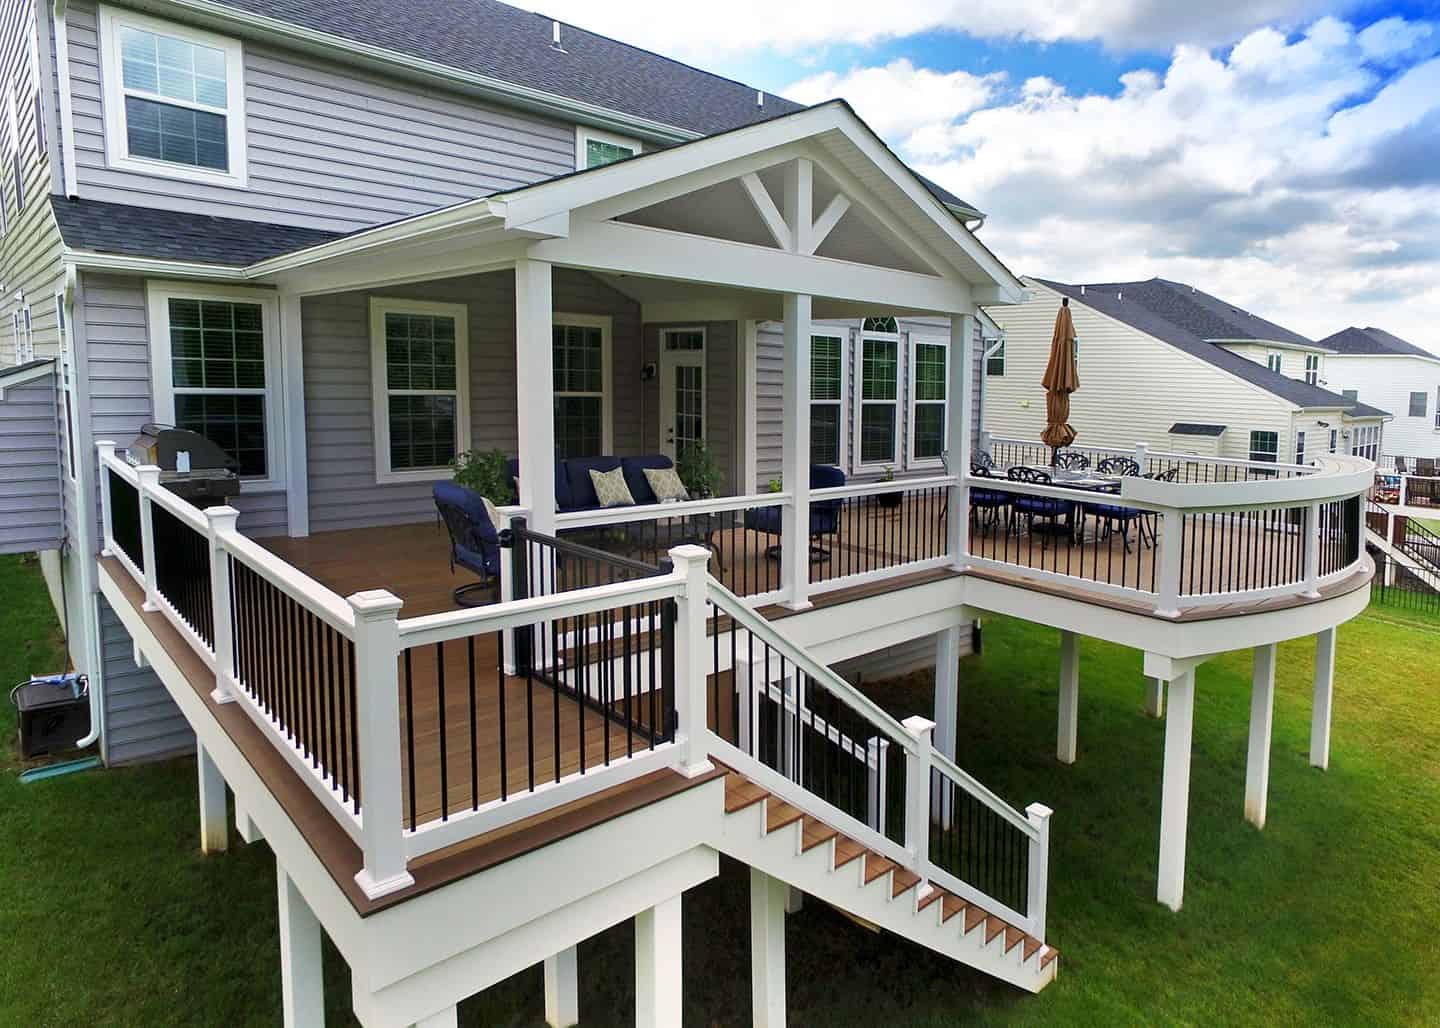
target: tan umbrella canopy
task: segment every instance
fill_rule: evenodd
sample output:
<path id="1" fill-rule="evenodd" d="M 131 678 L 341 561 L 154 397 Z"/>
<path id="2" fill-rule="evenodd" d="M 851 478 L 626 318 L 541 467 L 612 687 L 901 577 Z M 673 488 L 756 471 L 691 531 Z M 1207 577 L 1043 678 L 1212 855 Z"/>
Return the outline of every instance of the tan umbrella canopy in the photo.
<path id="1" fill-rule="evenodd" d="M 1041 435 L 1042 441 L 1054 450 L 1069 446 L 1076 437 L 1075 431 L 1068 423 L 1070 407 L 1070 394 L 1079 388 L 1074 346 L 1076 335 L 1067 297 L 1058 312 L 1054 329 L 1049 359 L 1042 381 L 1047 394 L 1047 424 Z"/>

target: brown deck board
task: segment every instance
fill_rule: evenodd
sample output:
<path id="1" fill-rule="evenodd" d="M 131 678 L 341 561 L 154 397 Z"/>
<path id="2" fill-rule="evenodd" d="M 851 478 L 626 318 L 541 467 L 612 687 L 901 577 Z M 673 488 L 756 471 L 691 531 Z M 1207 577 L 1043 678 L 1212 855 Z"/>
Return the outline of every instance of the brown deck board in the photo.
<path id="1" fill-rule="evenodd" d="M 867 852 L 866 848 L 856 841 L 844 836 L 838 836 L 835 849 L 834 868 L 838 870 L 842 866 L 858 858 Z"/>
<path id="2" fill-rule="evenodd" d="M 802 833 L 802 852 L 808 851 L 838 836 L 838 831 L 807 815 L 804 819 Z"/>
<path id="3" fill-rule="evenodd" d="M 766 830 L 767 834 L 773 833 L 800 820 L 804 816 L 802 811 L 780 800 L 772 795 L 767 799 L 766 814 Z"/>
<path id="4" fill-rule="evenodd" d="M 886 873 L 898 867 L 896 863 L 873 852 L 866 852 L 865 862 L 864 882 L 868 884 Z"/>
<path id="5" fill-rule="evenodd" d="M 944 897 L 943 914 L 943 920 L 947 921 L 957 914 L 965 910 L 970 906 L 967 902 L 959 897 L 947 892 Z"/>

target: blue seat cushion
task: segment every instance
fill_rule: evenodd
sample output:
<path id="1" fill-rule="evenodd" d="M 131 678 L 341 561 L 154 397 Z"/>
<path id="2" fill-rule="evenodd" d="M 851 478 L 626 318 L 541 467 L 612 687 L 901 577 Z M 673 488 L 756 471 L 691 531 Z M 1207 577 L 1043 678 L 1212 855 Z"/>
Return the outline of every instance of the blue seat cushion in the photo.
<path id="1" fill-rule="evenodd" d="M 1053 518 L 1064 517 L 1069 513 L 1072 506 L 1070 502 L 1047 497 L 1041 497 L 1018 495 L 1014 498 L 1013 505 L 1015 510 L 1023 514 L 1039 517 Z"/>
<path id="2" fill-rule="evenodd" d="M 565 475 L 568 480 L 568 503 L 559 504 L 560 511 L 599 509 L 600 505 L 589 471 L 593 470 L 601 472 L 613 471 L 621 467 L 620 458 L 613 456 L 599 456 L 583 458 L 571 458 L 562 462 L 565 468 Z"/>
<path id="3" fill-rule="evenodd" d="M 625 480 L 633 498 L 637 504 L 655 504 L 657 499 L 649 484 L 648 478 L 644 473 L 645 469 L 669 469 L 674 467 L 673 461 L 667 456 L 660 454 L 655 455 L 629 456 L 622 458 L 620 463 Z"/>
<path id="4" fill-rule="evenodd" d="M 1084 509 L 1087 514 L 1102 518 L 1118 520 L 1131 520 L 1141 517 L 1145 512 L 1137 509 L 1114 505 L 1098 504 L 1085 504 Z"/>
<path id="5" fill-rule="evenodd" d="M 432 494 L 437 506 L 441 505 L 459 510 L 463 514 L 464 526 L 460 530 L 446 517 L 447 528 L 451 531 L 452 552 L 456 563 L 482 574 L 498 574 L 500 567 L 499 536 L 482 499 L 478 493 L 448 480 L 434 483 Z"/>
<path id="6" fill-rule="evenodd" d="M 970 494 L 972 506 L 985 507 L 997 507 L 1009 504 L 1012 499 L 1011 494 L 990 490 L 972 489 Z"/>
<path id="7" fill-rule="evenodd" d="M 564 461 L 556 460 L 554 464 L 554 482 L 557 510 L 565 510 L 572 507 L 570 486 Z M 512 481 L 512 485 L 517 501 L 520 494 L 519 479 L 519 459 L 511 458 L 507 462 Z"/>

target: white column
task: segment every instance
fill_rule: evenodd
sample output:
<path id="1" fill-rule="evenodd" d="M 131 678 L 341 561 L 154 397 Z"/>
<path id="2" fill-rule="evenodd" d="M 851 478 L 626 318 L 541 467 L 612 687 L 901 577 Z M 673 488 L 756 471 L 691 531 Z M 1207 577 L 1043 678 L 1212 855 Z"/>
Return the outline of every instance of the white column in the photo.
<path id="1" fill-rule="evenodd" d="M 1047 916 L 1050 821 L 1053 811 L 1043 804 L 1033 803 L 1026 808 L 1027 821 L 1038 831 L 1036 837 L 1030 841 L 1028 852 L 1027 912 L 1030 923 L 1028 929 L 1031 935 L 1043 941 L 1045 937 Z"/>
<path id="2" fill-rule="evenodd" d="M 237 799 L 235 804 L 234 819 L 237 833 L 244 843 L 248 845 L 263 840 L 263 834 L 247 810 L 241 807 Z"/>
<path id="3" fill-rule="evenodd" d="M 1157 719 L 1163 717 L 1164 711 L 1164 684 L 1160 678 L 1146 677 L 1145 713 L 1149 716 Z"/>
<path id="4" fill-rule="evenodd" d="M 1074 764 L 1077 755 L 1078 689 L 1078 640 L 1074 632 L 1061 631 L 1057 742 L 1057 759 L 1064 764 Z"/>
<path id="5" fill-rule="evenodd" d="M 958 666 L 963 627 L 958 624 L 942 630 L 936 634 L 935 649 L 934 743 L 937 750 L 953 761 L 955 757 L 958 713 Z"/>
<path id="6" fill-rule="evenodd" d="M 1157 895 L 1158 901 L 1176 912 L 1181 908 L 1183 897 L 1192 739 L 1195 672 L 1191 669 L 1168 683 L 1170 709 L 1166 719 Z"/>
<path id="7" fill-rule="evenodd" d="M 578 980 L 577 947 L 571 946 L 545 959 L 543 969 L 546 1023 L 553 1028 L 569 1028 L 579 1023 L 578 1006 Z"/>
<path id="8" fill-rule="evenodd" d="M 201 851 L 207 854 L 224 852 L 228 849 L 227 788 L 223 776 L 203 746 L 197 742 L 198 801 L 200 821 Z"/>
<path id="9" fill-rule="evenodd" d="M 278 891 L 283 1023 L 288 1028 L 310 1028 L 325 1024 L 322 954 L 322 931 L 320 923 L 290 877 L 277 862 L 276 869 Z"/>
<path id="10" fill-rule="evenodd" d="M 918 715 L 906 718 L 902 724 L 915 740 L 914 752 L 906 752 L 904 845 L 911 855 L 910 870 L 922 879 L 919 891 L 923 892 L 928 878 L 929 862 L 932 761 L 934 722 Z"/>
<path id="11" fill-rule="evenodd" d="M 750 910 L 752 995 L 752 1024 L 757 1028 L 783 1028 L 786 1020 L 785 942 L 786 884 L 753 867 L 750 871 Z"/>
<path id="12" fill-rule="evenodd" d="M 302 298 L 292 294 L 281 294 L 279 298 L 279 326 L 281 343 L 287 486 L 286 493 L 288 534 L 292 537 L 303 537 L 309 534 L 307 430 L 303 366 L 302 319 Z"/>
<path id="13" fill-rule="evenodd" d="M 399 646 L 397 615 L 403 602 L 385 590 L 361 592 L 346 598 L 355 612 L 355 667 L 363 826 L 362 844 L 364 866 L 355 879 L 371 900 L 413 884 L 404 851 L 400 728 L 397 665 Z"/>
<path id="14" fill-rule="evenodd" d="M 213 638 L 212 642 L 215 659 L 215 686 L 210 696 L 217 703 L 229 703 L 235 701 L 235 659 L 231 612 L 230 563 L 227 552 L 221 544 L 221 537 L 235 532 L 239 512 L 227 505 L 206 509 L 208 549 L 211 583 Z"/>
<path id="15" fill-rule="evenodd" d="M 1310 761 L 1312 766 L 1322 769 L 1328 769 L 1331 727 L 1336 630 L 1333 626 L 1316 634 L 1315 674 L 1311 732 Z"/>
<path id="16" fill-rule="evenodd" d="M 965 482 L 970 470 L 974 378 L 973 374 L 974 348 L 977 320 L 973 314 L 958 314 L 951 317 L 951 340 L 947 416 L 948 420 L 946 449 L 949 473 L 958 476 L 960 483 L 949 490 L 947 513 L 947 553 L 953 558 L 954 567 L 963 568 L 968 564 L 968 531 L 969 489 Z"/>
<path id="17" fill-rule="evenodd" d="M 554 472 L 555 450 L 553 402 L 552 276 L 550 263 L 528 259 L 517 260 L 515 270 L 516 324 L 516 381 L 520 505 L 527 509 L 531 530 L 553 536 L 555 532 L 555 505 Z"/>
<path id="18" fill-rule="evenodd" d="M 1245 795 L 1245 819 L 1257 827 L 1264 828 L 1266 816 L 1271 740 L 1272 735 L 1276 650 L 1275 643 L 1255 647 L 1253 653 L 1253 669 Z"/>
<path id="19" fill-rule="evenodd" d="M 683 981 L 681 896 L 677 895 L 635 915 L 635 984 L 637 1028 L 674 1028 L 682 1024 L 682 987 Z"/>
<path id="20" fill-rule="evenodd" d="M 792 609 L 808 609 L 809 550 L 810 386 L 811 296 L 787 293 L 782 300 L 784 317 L 782 475 L 784 488 L 791 496 L 791 501 L 782 508 L 781 579 L 786 605 Z"/>
<path id="21" fill-rule="evenodd" d="M 160 467 L 151 465 L 137 467 L 139 506 L 145 598 L 141 608 L 149 613 L 159 611 L 154 542 L 152 502 L 150 496 L 159 486 Z"/>
<path id="22" fill-rule="evenodd" d="M 712 771 L 706 740 L 709 734 L 707 717 L 708 699 L 706 608 L 709 550 L 693 544 L 671 548 L 669 553 L 675 572 L 686 585 L 677 603 L 675 642 L 676 677 L 674 698 L 679 732 L 684 738 L 684 753 L 677 771 L 690 778 Z"/>

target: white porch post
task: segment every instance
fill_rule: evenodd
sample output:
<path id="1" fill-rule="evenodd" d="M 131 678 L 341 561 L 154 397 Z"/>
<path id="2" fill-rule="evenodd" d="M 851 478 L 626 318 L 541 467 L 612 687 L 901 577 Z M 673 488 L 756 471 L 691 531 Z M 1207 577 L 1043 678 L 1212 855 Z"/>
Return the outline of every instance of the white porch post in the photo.
<path id="1" fill-rule="evenodd" d="M 198 800 L 200 819 L 201 851 L 207 854 L 224 852 L 228 849 L 227 788 L 223 776 L 203 746 L 197 742 Z"/>
<path id="2" fill-rule="evenodd" d="M 279 911 L 279 935 L 281 960 L 283 1025 L 287 1028 L 309 1028 L 325 1024 L 322 955 L 322 928 L 317 918 L 289 876 L 277 861 L 276 868 Z"/>
<path id="3" fill-rule="evenodd" d="M 677 895 L 635 915 L 635 987 L 637 1028 L 673 1028 L 682 1024 L 682 895 Z"/>
<path id="4" fill-rule="evenodd" d="M 963 626 L 955 625 L 937 632 L 935 642 L 935 680 L 934 719 L 936 726 L 934 734 L 935 748 L 949 759 L 955 760 L 958 711 L 958 666 Z"/>
<path id="5" fill-rule="evenodd" d="M 752 1024 L 757 1028 L 783 1028 L 786 1022 L 785 922 L 787 885 L 752 866 L 750 870 L 750 905 L 752 1000 Z"/>
<path id="6" fill-rule="evenodd" d="M 782 509 L 781 580 L 786 596 L 786 605 L 792 609 L 805 609 L 812 605 L 808 601 L 810 496 L 809 470 L 810 438 L 809 404 L 810 398 L 810 372 L 811 296 L 786 293 L 783 299 L 784 335 L 783 378 L 783 445 L 782 468 L 783 486 L 792 498 Z"/>
<path id="7" fill-rule="evenodd" d="M 1145 706 L 1145 713 L 1149 716 L 1157 719 L 1163 717 L 1164 711 L 1164 684 L 1161 679 L 1147 676 L 1146 681 Z"/>
<path id="8" fill-rule="evenodd" d="M 553 403 L 552 277 L 550 263 L 526 258 L 515 261 L 516 330 L 516 381 L 520 506 L 527 508 L 530 528 L 537 533 L 554 536 L 556 529 L 554 475 L 555 446 Z"/>
<path id="9" fill-rule="evenodd" d="M 545 959 L 543 969 L 546 1023 L 552 1028 L 569 1028 L 579 1023 L 578 1008 L 578 975 L 577 946 L 571 946 Z"/>
<path id="10" fill-rule="evenodd" d="M 1073 764 L 1077 757 L 1079 668 L 1078 663 L 1078 639 L 1073 631 L 1061 631 L 1057 745 L 1057 759 L 1064 764 Z"/>
<path id="11" fill-rule="evenodd" d="M 950 402 L 947 406 L 947 440 L 946 447 L 948 472 L 958 477 L 958 483 L 950 488 L 947 509 L 947 551 L 955 567 L 962 568 L 968 564 L 968 533 L 969 487 L 965 484 L 971 465 L 971 425 L 974 383 L 973 368 L 974 348 L 977 320 L 973 314 L 958 314 L 951 317 L 951 345 L 950 382 L 947 392 Z"/>
<path id="12" fill-rule="evenodd" d="M 1332 708 L 1336 629 L 1331 627 L 1316 634 L 1315 674 L 1311 731 L 1310 764 L 1323 770 L 1328 769 Z"/>
<path id="13" fill-rule="evenodd" d="M 1176 912 L 1181 908 L 1183 898 L 1192 738 L 1195 671 L 1191 669 L 1171 680 L 1168 685 L 1170 707 L 1165 726 L 1165 737 L 1157 894 L 1158 901 Z"/>
<path id="14" fill-rule="evenodd" d="M 279 316 L 281 343 L 286 459 L 288 535 L 292 537 L 309 536 L 307 431 L 303 367 L 302 298 L 292 294 L 282 294 L 279 298 Z"/>
<path id="15" fill-rule="evenodd" d="M 1254 647 L 1252 689 L 1246 774 L 1245 803 L 1245 819 L 1257 827 L 1263 829 L 1266 817 L 1271 739 L 1272 735 L 1276 650 L 1276 643 Z"/>

